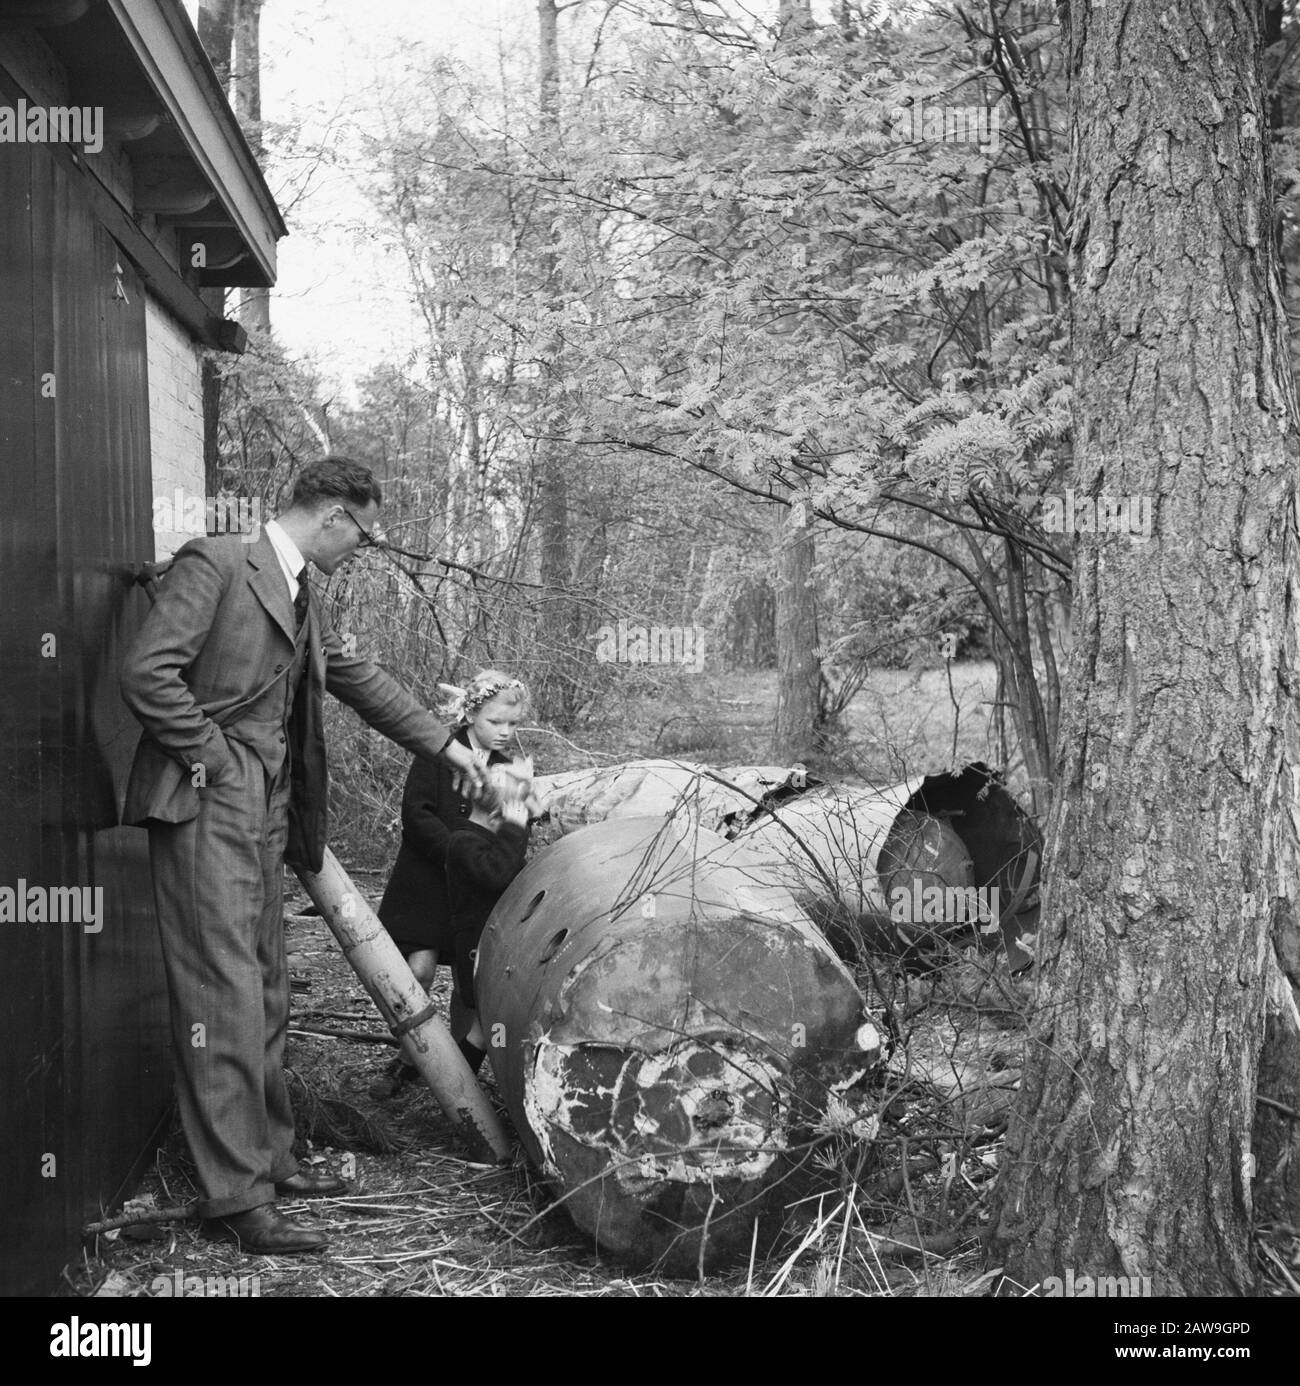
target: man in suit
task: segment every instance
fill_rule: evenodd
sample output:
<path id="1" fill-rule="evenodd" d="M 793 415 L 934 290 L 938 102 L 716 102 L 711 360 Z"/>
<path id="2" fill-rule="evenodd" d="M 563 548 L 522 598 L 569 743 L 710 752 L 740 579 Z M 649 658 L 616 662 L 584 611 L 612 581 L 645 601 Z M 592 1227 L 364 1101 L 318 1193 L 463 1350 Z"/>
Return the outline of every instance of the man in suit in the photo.
<path id="1" fill-rule="evenodd" d="M 180 1113 L 203 1195 L 199 1208 L 209 1235 L 234 1240 L 246 1250 L 267 1254 L 311 1250 L 327 1244 L 324 1236 L 276 1211 L 275 1195 L 321 1195 L 343 1189 L 342 1180 L 300 1171 L 291 1153 L 294 1125 L 281 1065 L 290 1005 L 282 916 L 283 863 L 320 870 L 326 839 L 327 770 L 321 718 L 325 690 L 352 706 L 368 723 L 417 756 L 443 759 L 477 782 L 482 773 L 469 751 L 392 677 L 344 647 L 309 588 L 308 564 L 329 575 L 373 536 L 382 496 L 370 470 L 345 458 L 328 457 L 302 469 L 287 510 L 255 537 L 231 535 L 194 539 L 179 550 L 128 656 L 122 674 L 123 698 L 144 729 L 128 785 L 124 822 L 148 826 L 154 892 L 169 988 Z"/>

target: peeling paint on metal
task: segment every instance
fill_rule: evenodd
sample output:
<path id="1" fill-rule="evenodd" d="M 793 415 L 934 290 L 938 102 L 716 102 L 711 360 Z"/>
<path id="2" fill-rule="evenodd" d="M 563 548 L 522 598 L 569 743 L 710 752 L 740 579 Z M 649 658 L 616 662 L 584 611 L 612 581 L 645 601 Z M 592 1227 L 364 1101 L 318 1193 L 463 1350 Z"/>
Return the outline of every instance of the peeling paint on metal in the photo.
<path id="1" fill-rule="evenodd" d="M 788 1079 L 773 1062 L 725 1039 L 710 1044 L 693 1038 L 656 1054 L 615 1050 L 592 1044 L 565 1045 L 544 1039 L 537 1045 L 525 1089 L 524 1105 L 550 1165 L 554 1167 L 553 1132 L 560 1129 L 580 1143 L 613 1155 L 612 1171 L 628 1193 L 642 1193 L 647 1185 L 668 1181 L 709 1183 L 719 1178 L 760 1179 L 788 1144 L 783 1115 L 791 1108 Z M 605 1054 L 621 1060 L 599 1062 Z"/>
<path id="2" fill-rule="evenodd" d="M 668 828 L 662 820 L 624 820 L 598 825 L 560 840 L 529 864 L 498 903 L 483 935 L 477 982 L 484 1022 L 503 1025 L 511 1041 L 494 1062 L 498 1083 L 530 1157 L 552 1182 L 574 1220 L 607 1250 L 629 1260 L 669 1260 L 687 1268 L 749 1245 L 753 1220 L 793 1163 L 793 1141 L 822 1122 L 832 1085 L 845 1094 L 874 1064 L 856 1038 L 870 1024 L 854 980 L 769 865 L 707 830 Z M 545 947 L 561 927 L 568 933 L 553 957 Z M 648 890 L 656 901 L 653 916 L 637 907 Z"/>

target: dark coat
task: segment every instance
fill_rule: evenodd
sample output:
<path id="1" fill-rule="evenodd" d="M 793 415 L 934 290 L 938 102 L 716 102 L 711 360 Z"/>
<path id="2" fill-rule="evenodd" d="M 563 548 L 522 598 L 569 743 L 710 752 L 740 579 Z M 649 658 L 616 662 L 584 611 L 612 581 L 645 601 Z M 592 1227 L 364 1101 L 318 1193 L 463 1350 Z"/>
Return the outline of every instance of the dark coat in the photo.
<path id="1" fill-rule="evenodd" d="M 195 539 L 181 547 L 123 665 L 123 698 L 145 730 L 131 770 L 123 818 L 125 824 L 184 823 L 197 817 L 199 802 L 191 767 L 201 763 L 208 780 L 219 778 L 232 761 L 226 732 L 253 748 L 273 775 L 288 748 L 293 752 L 287 862 L 316 871 L 321 867 L 327 832 L 328 774 L 322 720 L 325 691 L 353 707 L 372 726 L 419 757 L 435 757 L 446 742 L 449 729 L 376 664 L 347 653 L 313 592 L 309 598 L 307 664 L 288 718 L 239 717 L 225 730 L 216 721 L 266 684 L 293 658 L 297 625 L 286 582 L 271 540 L 263 532 L 250 544 L 237 534 Z M 281 708 L 287 690 L 278 685 Z M 261 699 L 251 713 L 263 712 Z"/>
<path id="2" fill-rule="evenodd" d="M 417 949 L 436 949 L 449 963 L 453 947 L 446 879 L 447 848 L 452 833 L 468 824 L 471 807 L 469 800 L 453 787 L 454 771 L 442 763 L 415 759 L 408 774 L 402 800 L 402 841 L 378 914 L 391 935 L 407 954 Z M 489 757 L 489 765 L 510 762 L 510 757 L 494 750 Z M 468 728 L 459 729 L 455 739 L 469 746 Z"/>
<path id="3" fill-rule="evenodd" d="M 452 834 L 447 846 L 447 890 L 453 946 L 453 966 L 458 994 L 467 1006 L 474 1008 L 473 975 L 474 953 L 491 911 L 512 880 L 523 867 L 528 840 L 528 828 L 504 821 L 495 830 L 468 821 L 463 828 Z"/>

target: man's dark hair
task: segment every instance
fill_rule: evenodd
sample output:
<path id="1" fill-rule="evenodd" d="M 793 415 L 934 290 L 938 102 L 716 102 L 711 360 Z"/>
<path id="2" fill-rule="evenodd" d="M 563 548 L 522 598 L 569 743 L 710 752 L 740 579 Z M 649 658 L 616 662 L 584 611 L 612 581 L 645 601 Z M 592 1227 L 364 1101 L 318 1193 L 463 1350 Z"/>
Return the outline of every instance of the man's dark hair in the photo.
<path id="1" fill-rule="evenodd" d="M 356 508 L 364 508 L 368 503 L 382 504 L 382 493 L 370 469 L 352 459 L 339 455 L 328 455 L 305 466 L 295 480 L 289 507 L 315 507 L 324 502 L 341 502 Z"/>

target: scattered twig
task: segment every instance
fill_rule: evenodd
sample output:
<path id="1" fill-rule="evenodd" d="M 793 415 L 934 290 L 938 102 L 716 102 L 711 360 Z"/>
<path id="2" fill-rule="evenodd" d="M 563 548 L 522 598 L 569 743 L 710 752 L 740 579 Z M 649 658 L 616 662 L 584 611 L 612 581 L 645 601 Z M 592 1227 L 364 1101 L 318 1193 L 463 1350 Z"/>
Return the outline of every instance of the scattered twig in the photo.
<path id="1" fill-rule="evenodd" d="M 347 1029 L 340 1029 L 313 1025 L 309 1023 L 290 1021 L 289 1034 L 305 1034 L 318 1035 L 358 1042 L 376 1043 L 400 1049 L 400 1042 L 391 1036 L 378 1033 Z"/>
<path id="2" fill-rule="evenodd" d="M 914 1256 L 925 1258 L 928 1280 L 928 1258 L 932 1256 L 944 1256 L 951 1252 L 964 1238 L 960 1233 L 951 1232 L 917 1237 L 915 1241 L 911 1241 L 868 1228 L 868 1236 L 879 1245 L 879 1253 L 891 1258 L 904 1259 Z"/>
<path id="3" fill-rule="evenodd" d="M 161 1223 L 169 1221 L 195 1219 L 198 1215 L 198 1203 L 194 1202 L 186 1205 L 121 1214 L 115 1217 L 85 1224 L 82 1229 L 82 1236 L 91 1236 L 136 1225 Z"/>
<path id="4" fill-rule="evenodd" d="M 1300 1296 L 1300 1285 L 1282 1260 L 1268 1243 L 1261 1243 L 1262 1250 L 1275 1264 L 1290 1287 L 1296 1294 Z"/>
<path id="5" fill-rule="evenodd" d="M 909 1177 L 908 1137 L 902 1135 L 900 1142 L 902 1160 L 901 1167 L 903 1189 L 907 1202 L 910 1217 L 919 1249 L 925 1249 L 925 1239 L 921 1233 Z M 923 1262 L 928 1287 L 929 1281 L 928 1263 Z"/>

